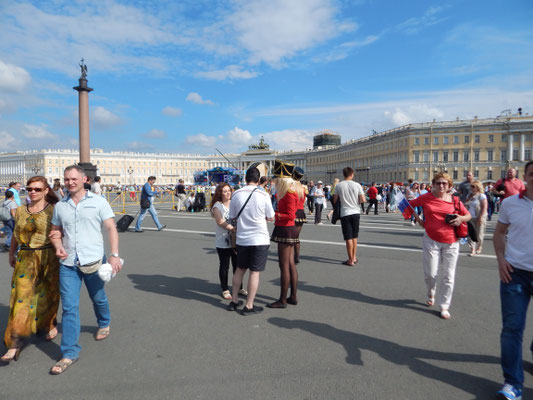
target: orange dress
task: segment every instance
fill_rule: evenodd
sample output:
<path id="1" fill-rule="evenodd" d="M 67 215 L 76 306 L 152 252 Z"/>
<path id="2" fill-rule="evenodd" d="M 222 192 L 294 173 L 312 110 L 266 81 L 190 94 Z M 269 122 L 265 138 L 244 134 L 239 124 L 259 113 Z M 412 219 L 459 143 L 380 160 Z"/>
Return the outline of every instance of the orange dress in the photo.
<path id="1" fill-rule="evenodd" d="M 30 213 L 25 205 L 16 209 L 14 237 L 21 247 L 18 254 L 13 274 L 11 285 L 10 310 L 8 322 L 4 337 L 4 343 L 8 348 L 21 347 L 32 334 L 38 333 L 46 334 L 57 325 L 56 317 L 60 298 L 59 287 L 59 261 L 55 254 L 55 250 L 51 244 L 48 236 L 50 232 L 54 205 L 48 205 L 45 209 L 37 213 Z"/>

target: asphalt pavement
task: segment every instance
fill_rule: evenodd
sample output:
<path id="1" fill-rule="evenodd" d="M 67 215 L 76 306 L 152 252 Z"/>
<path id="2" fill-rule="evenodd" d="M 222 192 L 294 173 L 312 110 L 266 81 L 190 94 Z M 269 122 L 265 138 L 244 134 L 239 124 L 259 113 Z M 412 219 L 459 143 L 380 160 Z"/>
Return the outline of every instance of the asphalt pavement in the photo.
<path id="1" fill-rule="evenodd" d="M 95 342 L 96 323 L 85 287 L 81 295 L 82 349 L 79 361 L 61 376 L 49 376 L 48 370 L 60 356 L 59 337 L 51 343 L 34 340 L 21 354 L 19 361 L 0 369 L 0 399 L 300 399 L 493 399 L 503 380 L 499 360 L 500 307 L 498 273 L 492 245 L 492 234 L 495 222 L 489 222 L 483 256 L 467 257 L 468 246 L 461 247 L 450 321 L 441 320 L 437 309 L 425 306 L 425 289 L 422 267 L 422 229 L 408 225 L 399 214 L 362 215 L 357 266 L 351 268 L 340 263 L 347 258 L 340 226 L 329 223 L 324 216 L 323 225 L 306 224 L 302 230 L 301 261 L 299 265 L 299 305 L 277 310 L 266 309 L 258 315 L 246 316 L 226 311 L 227 301 L 222 299 L 218 276 L 218 259 L 214 246 L 214 222 L 207 213 L 178 213 L 162 206 L 159 217 L 168 228 L 158 233 L 149 215 L 144 220 L 144 233 L 126 232 L 120 234 L 120 254 L 125 260 L 124 270 L 105 287 L 111 304 L 111 336 L 102 342 Z M 257 304 L 263 306 L 279 297 L 279 274 L 276 245 L 272 244 L 266 270 L 261 276 Z M 6 252 L 0 254 L 0 331 L 4 331 L 7 322 L 11 273 Z M 524 398 L 533 398 L 533 366 L 528 348 L 533 335 L 529 325 L 525 333 L 524 354 L 526 372 Z"/>

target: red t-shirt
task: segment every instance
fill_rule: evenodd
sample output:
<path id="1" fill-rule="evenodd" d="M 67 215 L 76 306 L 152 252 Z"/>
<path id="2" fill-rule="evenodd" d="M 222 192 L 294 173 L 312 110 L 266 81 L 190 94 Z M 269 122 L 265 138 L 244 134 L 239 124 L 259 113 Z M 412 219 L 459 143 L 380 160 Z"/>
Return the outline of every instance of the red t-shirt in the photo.
<path id="1" fill-rule="evenodd" d="M 377 198 L 376 197 L 378 193 L 378 189 L 375 187 L 370 187 L 367 191 L 368 197 L 373 200 Z"/>
<path id="2" fill-rule="evenodd" d="M 299 199 L 297 193 L 291 190 L 289 190 L 281 200 L 279 200 L 275 214 L 275 226 L 294 226 L 295 213 L 298 208 Z"/>
<path id="3" fill-rule="evenodd" d="M 506 178 L 504 182 L 503 183 L 505 188 L 504 190 L 505 194 L 502 198 L 506 198 L 519 193 L 526 188 L 521 180 L 516 178 L 512 181 Z M 503 179 L 499 179 L 494 186 L 494 187 L 498 188 L 502 183 Z"/>
<path id="4" fill-rule="evenodd" d="M 414 207 L 422 206 L 425 220 L 424 226 L 427 234 L 432 240 L 442 243 L 455 243 L 458 239 L 455 234 L 455 226 L 446 223 L 445 218 L 446 214 L 454 214 L 465 215 L 469 213 L 461 201 L 454 196 L 454 203 L 447 202 L 436 197 L 430 192 L 408 202 Z"/>

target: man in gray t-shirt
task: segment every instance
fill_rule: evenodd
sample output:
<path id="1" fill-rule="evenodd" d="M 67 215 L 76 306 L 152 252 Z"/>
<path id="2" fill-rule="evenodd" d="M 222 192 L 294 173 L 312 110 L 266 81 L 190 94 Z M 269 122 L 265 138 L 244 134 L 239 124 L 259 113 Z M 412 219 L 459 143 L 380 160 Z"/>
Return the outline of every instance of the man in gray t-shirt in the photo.
<path id="1" fill-rule="evenodd" d="M 342 263 L 349 266 L 354 266 L 358 261 L 356 257 L 358 232 L 359 232 L 359 224 L 361 204 L 365 203 L 365 196 L 362 188 L 360 184 L 353 181 L 354 171 L 350 166 L 343 169 L 344 180 L 336 185 L 335 189 L 334 202 L 341 201 L 340 214 L 341 224 L 343 235 L 346 245 L 348 255 L 348 259 Z"/>

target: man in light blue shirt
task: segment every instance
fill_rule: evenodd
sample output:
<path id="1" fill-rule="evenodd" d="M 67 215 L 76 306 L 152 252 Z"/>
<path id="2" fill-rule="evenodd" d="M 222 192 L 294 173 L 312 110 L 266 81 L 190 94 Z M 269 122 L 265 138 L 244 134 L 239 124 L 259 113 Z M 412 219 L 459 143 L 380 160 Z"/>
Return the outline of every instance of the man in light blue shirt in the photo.
<path id="1" fill-rule="evenodd" d="M 9 189 L 7 190 L 13 192 L 14 196 L 14 200 L 17 205 L 17 206 L 21 206 L 21 201 L 19 196 L 19 192 L 21 188 L 21 183 L 19 182 L 11 182 L 9 185 Z"/>
<path id="2" fill-rule="evenodd" d="M 86 178 L 83 168 L 74 165 L 66 168 L 64 174 L 64 182 L 70 194 L 55 205 L 52 223 L 51 241 L 56 249 L 56 254 L 60 260 L 60 291 L 63 309 L 61 350 L 63 358 L 51 368 L 50 373 L 55 375 L 63 373 L 78 358 L 81 348 L 79 344 L 80 328 L 79 305 L 81 284 L 83 280 L 93 303 L 99 329 L 95 336 L 95 340 L 103 340 L 109 335 L 110 314 L 109 305 L 102 281 L 97 272 L 98 265 L 103 259 L 105 263 L 103 236 L 101 230 L 103 225 L 107 229 L 111 252 L 107 260 L 116 274 L 122 268 L 118 251 L 118 234 L 114 220 L 114 214 L 109 203 L 103 198 L 83 188 Z"/>

